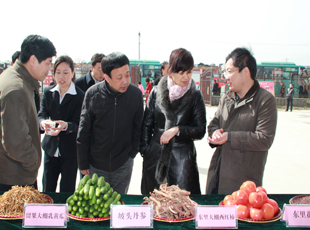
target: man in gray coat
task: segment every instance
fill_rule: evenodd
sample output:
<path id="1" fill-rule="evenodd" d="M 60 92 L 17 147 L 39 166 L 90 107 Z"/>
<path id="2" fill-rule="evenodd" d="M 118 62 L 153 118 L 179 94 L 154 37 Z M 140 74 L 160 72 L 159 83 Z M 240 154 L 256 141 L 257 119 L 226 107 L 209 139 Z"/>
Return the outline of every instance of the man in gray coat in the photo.
<path id="1" fill-rule="evenodd" d="M 258 81 L 255 79 L 257 70 L 256 61 L 250 52 L 244 48 L 237 48 L 226 57 L 225 76 L 230 89 L 221 97 L 219 105 L 214 117 L 208 127 L 208 138 L 210 146 L 216 149 L 211 160 L 208 174 L 206 192 L 208 194 L 230 194 L 239 189 L 243 182 L 249 180 L 255 182 L 257 186 L 262 186 L 263 175 L 269 149 L 273 142 L 275 134 L 277 121 L 277 114 L 276 101 L 273 95 L 264 89 L 260 87 Z"/>
<path id="2" fill-rule="evenodd" d="M 51 69 L 52 57 L 56 55 L 56 49 L 50 40 L 44 37 L 37 35 L 30 35 L 24 39 L 21 48 L 20 60 L 16 61 L 13 67 L 7 69 L 0 77 L 0 134 L 0 191 L 7 191 L 14 185 L 24 186 L 33 184 L 36 189 L 36 180 L 41 161 L 41 151 L 39 129 L 37 114 L 34 98 L 34 92 L 38 92 L 40 85 L 38 81 L 43 81 Z"/>

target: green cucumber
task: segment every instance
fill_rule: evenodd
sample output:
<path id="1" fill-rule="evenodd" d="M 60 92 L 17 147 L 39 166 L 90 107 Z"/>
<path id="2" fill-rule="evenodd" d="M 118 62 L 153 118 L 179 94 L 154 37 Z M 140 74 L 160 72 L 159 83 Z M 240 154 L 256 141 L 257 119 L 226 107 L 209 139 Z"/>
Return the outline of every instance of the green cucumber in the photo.
<path id="1" fill-rule="evenodd" d="M 111 196 L 107 201 L 106 203 L 105 201 L 104 207 L 106 208 L 110 208 L 110 204 L 114 201 L 113 200 Z"/>
<path id="2" fill-rule="evenodd" d="M 98 178 L 98 176 L 95 172 L 92 176 L 92 183 L 93 185 L 97 184 Z"/>

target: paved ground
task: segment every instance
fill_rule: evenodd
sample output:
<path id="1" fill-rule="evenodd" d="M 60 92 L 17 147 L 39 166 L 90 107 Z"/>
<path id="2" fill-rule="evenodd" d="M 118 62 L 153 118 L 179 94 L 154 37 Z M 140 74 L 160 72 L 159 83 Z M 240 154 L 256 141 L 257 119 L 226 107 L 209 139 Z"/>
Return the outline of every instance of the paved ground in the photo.
<path id="1" fill-rule="evenodd" d="M 310 110 L 293 110 L 293 112 L 286 112 L 283 110 L 278 110 L 278 121 L 276 135 L 274 142 L 270 150 L 265 170 L 263 185 L 267 190 L 268 193 L 279 194 L 310 194 L 310 185 L 309 181 L 310 171 L 309 165 L 310 161 Z M 204 195 L 205 190 L 208 168 L 214 150 L 209 147 L 206 137 L 202 140 L 195 142 L 198 155 L 197 157 L 200 177 L 201 190 Z M 140 194 L 140 187 L 142 168 L 142 159 L 139 154 L 135 159 L 132 178 L 129 190 L 129 194 Z M 207 121 L 209 122 L 212 118 L 216 110 L 216 107 L 206 107 L 207 111 Z M 38 178 L 39 190 L 42 191 L 42 187 L 41 183 L 42 179 L 42 172 L 43 168 L 41 165 Z"/>

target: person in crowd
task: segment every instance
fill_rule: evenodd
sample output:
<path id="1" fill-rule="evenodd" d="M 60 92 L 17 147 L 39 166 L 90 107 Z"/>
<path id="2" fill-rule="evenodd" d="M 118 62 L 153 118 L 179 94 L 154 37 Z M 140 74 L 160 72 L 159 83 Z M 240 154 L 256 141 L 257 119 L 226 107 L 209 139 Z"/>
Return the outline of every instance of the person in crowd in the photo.
<path id="1" fill-rule="evenodd" d="M 114 52 L 103 58 L 101 64 L 105 79 L 105 81 L 97 84 L 87 90 L 83 104 L 82 109 L 77 139 L 78 165 L 83 175 L 89 174 L 91 177 L 95 172 L 99 176 L 103 176 L 113 189 L 119 193 L 124 194 L 128 192 L 133 166 L 133 160 L 139 150 L 141 127 L 143 116 L 143 100 L 141 92 L 137 86 L 130 84 L 129 61 L 126 55 L 118 52 Z"/>
<path id="2" fill-rule="evenodd" d="M 143 96 L 145 95 L 145 91 L 143 85 L 142 86 L 141 81 L 138 82 L 138 87 L 141 91 Z"/>
<path id="3" fill-rule="evenodd" d="M 151 92 L 153 87 L 152 87 L 149 77 L 146 77 L 145 80 L 146 84 L 147 82 L 146 89 L 146 98 L 145 103 L 147 103 L 148 98 L 150 94 L 150 92 Z"/>
<path id="4" fill-rule="evenodd" d="M 0 191 L 9 191 L 13 185 L 25 186 L 26 185 L 32 185 L 37 189 L 37 178 L 38 172 L 41 162 L 41 150 L 39 128 L 37 114 L 34 98 L 34 91 L 38 92 L 40 85 L 38 81 L 43 81 L 46 77 L 51 69 L 52 57 L 56 55 L 56 50 L 53 44 L 48 38 L 38 35 L 29 35 L 24 40 L 21 46 L 20 60 L 16 61 L 13 67 L 7 69 L 0 77 L 0 118 L 1 122 L 0 129 L 0 138 L 1 142 L 0 147 Z"/>
<path id="5" fill-rule="evenodd" d="M 86 92 L 88 88 L 95 84 L 100 82 L 104 80 L 104 77 L 101 66 L 101 61 L 104 56 L 105 58 L 105 55 L 101 53 L 97 53 L 93 55 L 91 59 L 91 70 L 84 76 L 77 79 L 76 80 L 75 84 L 81 89 L 85 92 Z"/>
<path id="6" fill-rule="evenodd" d="M 165 62 L 161 63 L 160 69 L 161 73 L 161 77 L 160 75 L 159 77 L 155 78 L 154 83 L 154 87 L 156 84 L 157 86 L 159 82 L 162 77 L 168 75 L 168 63 L 167 61 L 163 61 Z"/>
<path id="7" fill-rule="evenodd" d="M 288 88 L 286 97 L 287 99 L 287 106 L 286 111 L 288 111 L 289 110 L 289 106 L 290 106 L 290 111 L 292 112 L 293 107 L 293 103 L 294 91 L 293 84 L 290 84 L 290 87 Z"/>
<path id="8" fill-rule="evenodd" d="M 214 97 L 215 96 L 219 96 L 220 95 L 219 92 L 219 86 L 216 80 L 214 80 L 213 89 L 212 89 Z"/>
<path id="9" fill-rule="evenodd" d="M 282 82 L 280 91 L 280 95 L 283 99 L 284 98 L 285 90 L 286 88 L 284 82 Z"/>
<path id="10" fill-rule="evenodd" d="M 11 64 L 13 67 L 13 64 L 17 61 L 15 60 L 19 60 L 20 54 L 21 52 L 20 51 L 16 51 L 12 56 L 12 60 Z"/>
<path id="11" fill-rule="evenodd" d="M 218 108 L 208 127 L 208 140 L 211 147 L 216 149 L 211 160 L 208 173 L 206 190 L 206 194 L 230 194 L 239 189 L 243 182 L 249 180 L 255 182 L 257 186 L 261 186 L 269 148 L 270 148 L 274 140 L 277 122 L 277 112 L 276 101 L 273 95 L 261 87 L 255 78 L 257 71 L 256 60 L 248 50 L 244 48 L 236 48 L 226 57 L 225 76 L 230 90 L 223 94 L 220 100 Z"/>
<path id="12" fill-rule="evenodd" d="M 75 85 L 77 86 L 85 92 L 87 91 L 87 89 L 94 85 L 104 80 L 104 76 L 102 71 L 101 64 L 102 58 L 106 56 L 105 55 L 101 53 L 97 53 L 93 55 L 91 59 L 91 70 L 84 76 L 77 79 L 76 78 Z M 84 177 L 83 176 L 83 175 L 80 171 L 80 178 Z"/>
<path id="13" fill-rule="evenodd" d="M 143 158 L 143 168 L 141 190 L 141 194 L 147 194 L 158 188 L 161 183 L 166 179 L 169 185 L 179 185 L 181 189 L 184 189 L 194 194 L 201 194 L 196 157 L 197 154 L 195 149 L 194 140 L 198 140 L 203 138 L 206 132 L 206 113 L 204 101 L 201 91 L 196 89 L 196 85 L 192 77 L 192 72 L 194 65 L 194 61 L 190 52 L 182 48 L 172 50 L 169 61 L 168 75 L 162 77 L 161 81 L 151 92 L 145 111 L 143 120 L 141 137 L 140 152 Z"/>
<path id="14" fill-rule="evenodd" d="M 84 95 L 84 92 L 74 84 L 75 78 L 74 64 L 72 59 L 68 56 L 59 56 L 55 62 L 53 71 L 56 84 L 45 88 L 42 99 L 40 112 L 38 114 L 39 122 L 41 131 L 45 133 L 42 143 L 42 148 L 45 152 L 44 157 L 43 188 L 43 192 L 55 192 L 56 190 L 59 176 L 61 173 L 60 192 L 74 192 L 76 187 L 77 161 L 76 140 L 79 121 Z M 53 129 L 50 125 L 51 120 L 55 122 L 57 127 Z M 53 131 L 50 135 L 49 131 Z"/>

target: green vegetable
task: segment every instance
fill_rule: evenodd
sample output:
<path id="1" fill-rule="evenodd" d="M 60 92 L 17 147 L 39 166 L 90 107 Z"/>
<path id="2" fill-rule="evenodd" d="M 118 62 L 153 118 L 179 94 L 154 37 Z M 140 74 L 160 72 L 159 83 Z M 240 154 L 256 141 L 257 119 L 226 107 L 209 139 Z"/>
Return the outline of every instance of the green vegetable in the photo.
<path id="1" fill-rule="evenodd" d="M 72 209 L 75 213 L 78 209 L 78 205 L 77 207 L 76 205 L 72 207 Z"/>
<path id="2" fill-rule="evenodd" d="M 92 199 L 93 195 L 94 197 L 95 191 L 95 186 L 90 186 L 88 198 L 91 199 Z"/>
<path id="3" fill-rule="evenodd" d="M 118 202 L 120 200 L 121 196 L 120 194 L 117 194 L 116 199 L 115 197 L 114 202 Z"/>
<path id="4" fill-rule="evenodd" d="M 84 211 L 83 207 L 79 207 L 79 213 L 82 214 L 84 213 Z"/>
<path id="5" fill-rule="evenodd" d="M 97 196 L 93 196 L 92 199 L 92 204 L 95 204 L 97 199 Z"/>
<path id="6" fill-rule="evenodd" d="M 83 200 L 82 203 L 82 207 L 85 207 L 87 204 L 87 200 Z"/>
<path id="7" fill-rule="evenodd" d="M 115 199 L 118 194 L 116 191 L 114 191 L 111 197 L 113 198 L 113 201 Z"/>
<path id="8" fill-rule="evenodd" d="M 73 200 L 76 201 L 78 200 L 78 197 L 75 193 L 73 196 Z"/>
<path id="9" fill-rule="evenodd" d="M 99 205 L 103 200 L 103 196 L 99 196 L 101 197 L 97 198 L 96 203 L 97 204 Z"/>
<path id="10" fill-rule="evenodd" d="M 87 184 L 84 186 L 84 194 L 87 195 L 89 194 L 90 186 L 91 185 Z"/>
<path id="11" fill-rule="evenodd" d="M 105 184 L 104 177 L 103 176 L 99 177 L 99 178 L 97 182 L 97 186 L 99 187 L 103 187 Z"/>
<path id="12" fill-rule="evenodd" d="M 106 208 L 102 208 L 102 211 L 100 212 L 105 213 L 109 210 Z"/>
<path id="13" fill-rule="evenodd" d="M 70 204 L 69 203 L 70 199 L 71 201 L 71 198 L 72 200 L 74 195 L 72 195 L 68 197 L 66 201 L 66 203 Z"/>
<path id="14" fill-rule="evenodd" d="M 99 212 L 98 211 L 94 211 L 93 214 L 94 216 L 98 216 Z"/>
<path id="15" fill-rule="evenodd" d="M 93 185 L 97 184 L 98 178 L 98 176 L 95 172 L 92 176 L 92 183 Z"/>
<path id="16" fill-rule="evenodd" d="M 101 192 L 101 188 L 100 187 L 96 187 L 96 189 L 95 193 L 96 197 L 99 197 Z"/>
<path id="17" fill-rule="evenodd" d="M 104 207 L 106 208 L 110 208 L 110 204 L 113 202 L 113 198 L 111 196 L 107 201 L 106 203 L 105 201 Z"/>

